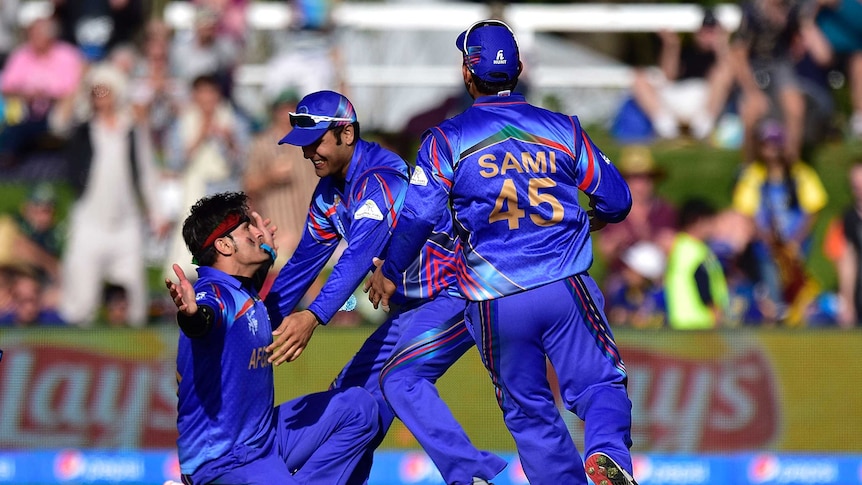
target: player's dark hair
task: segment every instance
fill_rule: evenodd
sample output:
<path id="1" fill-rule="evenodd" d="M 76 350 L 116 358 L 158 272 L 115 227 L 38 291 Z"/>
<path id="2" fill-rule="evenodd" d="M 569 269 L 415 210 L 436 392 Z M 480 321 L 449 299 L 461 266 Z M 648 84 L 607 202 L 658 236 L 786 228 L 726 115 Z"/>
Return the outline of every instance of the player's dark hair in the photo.
<path id="1" fill-rule="evenodd" d="M 331 129 L 336 140 L 336 145 L 342 145 L 342 140 L 341 135 L 346 127 L 348 125 L 341 125 L 335 127 Z M 360 126 L 358 121 L 355 121 L 350 124 L 353 126 L 354 134 L 354 138 L 353 145 L 360 137 Z"/>
<path id="2" fill-rule="evenodd" d="M 212 244 L 207 247 L 203 247 L 207 239 L 218 226 L 230 215 L 246 216 L 249 210 L 248 203 L 248 196 L 242 192 L 224 192 L 202 198 L 193 205 L 188 216 L 185 220 L 182 227 L 182 233 L 186 246 L 194 257 L 197 264 L 201 266 L 212 266 L 215 262 L 217 253 Z"/>
<path id="3" fill-rule="evenodd" d="M 471 73 L 473 84 L 480 93 L 485 94 L 496 94 L 502 91 L 513 91 L 516 87 L 518 83 L 518 76 L 514 77 L 514 78 L 499 82 L 490 82 L 480 78 L 476 75 Z"/>

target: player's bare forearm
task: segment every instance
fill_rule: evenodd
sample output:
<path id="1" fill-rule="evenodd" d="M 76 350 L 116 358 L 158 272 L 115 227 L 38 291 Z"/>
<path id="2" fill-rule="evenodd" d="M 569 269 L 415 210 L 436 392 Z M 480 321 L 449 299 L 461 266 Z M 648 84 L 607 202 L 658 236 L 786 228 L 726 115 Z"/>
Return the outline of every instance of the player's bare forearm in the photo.
<path id="1" fill-rule="evenodd" d="M 272 332 L 274 341 L 265 349 L 270 355 L 267 361 L 277 366 L 297 359 L 302 353 L 306 347 L 315 329 L 319 324 L 315 315 L 306 309 L 292 314 L 284 318 L 278 328 Z"/>

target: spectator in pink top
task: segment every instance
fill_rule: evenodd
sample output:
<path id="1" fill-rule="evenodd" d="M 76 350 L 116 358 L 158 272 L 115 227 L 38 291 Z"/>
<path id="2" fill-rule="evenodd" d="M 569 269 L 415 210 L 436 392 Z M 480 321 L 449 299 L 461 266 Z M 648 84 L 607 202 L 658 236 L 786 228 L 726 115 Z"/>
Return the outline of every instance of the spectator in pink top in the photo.
<path id="1" fill-rule="evenodd" d="M 73 94 L 79 85 L 83 64 L 82 58 L 75 47 L 67 43 L 57 40 L 57 27 L 53 20 L 45 17 L 33 21 L 27 29 L 26 41 L 12 52 L 0 79 L 3 95 L 7 97 L 20 97 L 33 101 L 43 98 L 52 101 Z"/>
<path id="2" fill-rule="evenodd" d="M 26 41 L 12 52 L 0 77 L 0 86 L 7 108 L 7 125 L 0 134 L 0 161 L 9 161 L 25 154 L 28 150 L 37 149 L 47 131 L 47 115 L 57 100 L 73 95 L 77 91 L 84 66 L 83 59 L 75 47 L 57 39 L 58 31 L 55 22 L 49 18 L 38 18 L 27 27 Z"/>

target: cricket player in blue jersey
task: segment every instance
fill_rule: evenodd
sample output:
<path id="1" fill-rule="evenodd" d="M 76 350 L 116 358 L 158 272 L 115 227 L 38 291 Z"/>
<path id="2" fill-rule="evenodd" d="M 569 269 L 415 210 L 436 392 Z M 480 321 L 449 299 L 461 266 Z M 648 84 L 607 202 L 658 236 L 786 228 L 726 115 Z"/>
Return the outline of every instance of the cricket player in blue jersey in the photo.
<path id="1" fill-rule="evenodd" d="M 280 271 L 265 301 L 274 320 L 284 318 L 267 350 L 275 366 L 298 358 L 318 325 L 326 325 L 373 269 L 373 259 L 381 254 L 389 240 L 391 227 L 404 201 L 409 176 L 406 162 L 394 153 L 361 138 L 355 110 L 347 98 L 333 91 L 321 91 L 302 98 L 291 117 L 293 128 L 280 142 L 302 147 L 320 179 L 313 195 L 306 228 L 296 250 Z M 506 466 L 506 461 L 494 454 L 476 449 L 437 392 L 433 383 L 474 344 L 464 323 L 465 300 L 454 290 L 456 245 L 450 219 L 444 219 L 427 234 L 425 244 L 398 278 L 398 288 L 388 319 L 370 336 L 333 382 L 333 389 L 360 385 L 377 398 L 380 415 L 380 431 L 350 483 L 365 483 L 370 472 L 373 454 L 397 414 L 436 464 L 447 484 L 486 483 Z M 348 243 L 318 295 L 305 310 L 293 311 L 333 253 L 340 239 Z"/>
<path id="2" fill-rule="evenodd" d="M 586 484 L 588 477 L 600 485 L 634 485 L 630 452 L 631 404 L 626 391 L 627 373 L 604 315 L 602 294 L 587 272 L 592 263 L 590 231 L 623 219 L 631 208 L 631 197 L 627 184 L 608 158 L 595 146 L 575 117 L 549 111 L 528 104 L 523 96 L 513 92 L 522 68 L 515 36 L 504 22 L 489 20 L 476 23 L 459 36 L 456 44 L 463 57 L 462 73 L 466 88 L 475 101 L 468 110 L 425 132 L 410 184 L 385 260 L 370 280 L 369 298 L 375 305 L 388 303 L 398 277 L 411 262 L 440 218 L 452 217 L 460 240 L 458 286 L 469 301 L 465 317 L 493 382 L 506 424 L 515 440 L 524 471 L 532 484 Z M 547 377 L 546 359 L 550 360 L 558 376 L 563 404 L 585 421 L 585 464 L 581 459 L 557 408 Z M 579 190 L 588 195 L 591 211 L 584 210 L 579 203 Z"/>
<path id="3" fill-rule="evenodd" d="M 182 330 L 179 339 L 177 361 L 178 395 L 178 454 L 183 483 L 187 485 L 210 484 L 346 484 L 378 430 L 377 402 L 366 390 L 356 387 L 311 394 L 274 406 L 273 369 L 267 359 L 266 347 L 272 340 L 272 325 L 258 289 L 275 258 L 272 233 L 257 213 L 248 214 L 247 197 L 242 193 L 221 193 L 202 199 L 195 204 L 183 225 L 183 238 L 199 265 L 197 281 L 192 285 L 178 264 L 173 266 L 179 282 L 165 281 L 178 310 L 177 320 Z"/>

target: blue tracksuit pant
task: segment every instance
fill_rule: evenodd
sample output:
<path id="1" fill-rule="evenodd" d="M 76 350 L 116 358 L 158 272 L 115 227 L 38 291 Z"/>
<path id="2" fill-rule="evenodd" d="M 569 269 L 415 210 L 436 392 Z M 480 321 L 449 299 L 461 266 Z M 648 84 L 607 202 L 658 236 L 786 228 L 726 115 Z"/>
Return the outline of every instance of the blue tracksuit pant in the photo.
<path id="1" fill-rule="evenodd" d="M 631 445 L 631 405 L 626 389 L 627 375 L 603 312 L 603 298 L 592 277 L 582 274 L 519 293 L 492 300 L 468 303 L 465 320 L 471 327 L 483 361 L 493 381 L 505 422 L 515 441 L 523 468 L 532 485 L 588 483 L 581 458 L 555 404 L 554 395 L 547 378 L 546 358 L 550 361 L 559 379 L 559 392 L 565 407 L 585 422 L 585 456 L 597 451 L 605 452 L 630 473 L 632 465 L 629 449 Z"/>
<path id="2" fill-rule="evenodd" d="M 276 437 L 272 452 L 261 459 L 250 462 L 228 470 L 217 478 L 212 484 L 251 485 L 285 484 L 326 485 L 346 484 L 378 430 L 376 401 L 364 390 L 357 388 L 348 388 L 305 395 L 277 406 L 273 415 Z M 191 477 L 184 476 L 183 483 L 192 483 Z"/>
<path id="3" fill-rule="evenodd" d="M 506 466 L 505 460 L 493 454 L 476 449 L 437 392 L 434 383 L 475 343 L 463 323 L 465 300 L 441 293 L 434 299 L 393 315 L 371 335 L 333 383 L 333 387 L 362 386 L 377 398 L 380 411 L 380 430 L 376 446 L 381 441 L 396 414 L 416 438 L 440 471 L 447 484 L 470 484 L 473 476 L 491 479 Z M 370 472 L 371 458 L 370 453 L 357 470 L 351 483 L 362 484 Z"/>

